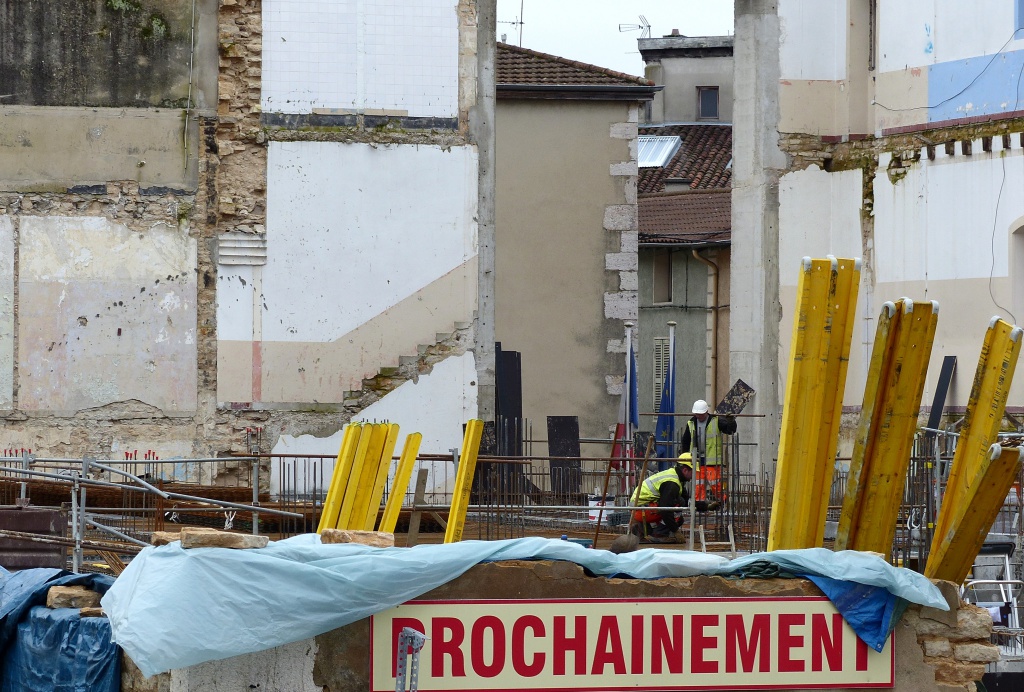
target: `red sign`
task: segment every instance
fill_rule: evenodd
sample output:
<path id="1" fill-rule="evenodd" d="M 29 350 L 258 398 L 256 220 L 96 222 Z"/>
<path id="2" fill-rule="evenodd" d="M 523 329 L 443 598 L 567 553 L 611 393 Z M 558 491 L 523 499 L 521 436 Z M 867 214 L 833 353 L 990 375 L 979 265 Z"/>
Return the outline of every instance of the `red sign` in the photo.
<path id="1" fill-rule="evenodd" d="M 425 691 L 620 690 L 635 688 L 660 690 L 766 689 L 894 687 L 894 656 L 891 639 L 879 654 L 861 642 L 827 598 L 607 599 L 456 601 L 413 601 L 371 617 L 371 692 L 395 691 L 396 645 L 402 627 L 411 627 L 429 638 L 419 656 L 418 688 Z"/>

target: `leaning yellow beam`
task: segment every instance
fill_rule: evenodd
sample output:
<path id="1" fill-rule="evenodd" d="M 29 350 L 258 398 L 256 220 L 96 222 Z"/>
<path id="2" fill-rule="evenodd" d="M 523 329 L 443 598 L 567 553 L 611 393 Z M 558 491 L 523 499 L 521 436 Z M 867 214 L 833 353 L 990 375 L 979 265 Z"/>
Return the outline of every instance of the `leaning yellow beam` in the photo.
<path id="1" fill-rule="evenodd" d="M 383 532 L 393 533 L 397 522 L 404 498 L 415 464 L 422 438 L 422 434 L 417 432 L 407 436 L 385 508 L 378 529 Z"/>
<path id="2" fill-rule="evenodd" d="M 970 571 L 972 564 L 996 518 L 1020 468 L 1022 448 L 1003 448 L 998 444 L 993 444 L 968 488 L 965 502 L 953 509 L 956 515 L 953 521 L 954 530 L 941 545 L 942 550 L 933 565 L 932 558 L 936 553 L 930 554 L 926 569 L 926 577 L 962 583 Z M 942 511 L 948 506 L 943 504 Z"/>
<path id="3" fill-rule="evenodd" d="M 336 524 L 331 528 L 349 529 L 354 505 L 358 491 L 359 481 L 362 475 L 371 442 L 375 434 L 376 424 L 363 424 L 361 428 L 360 436 L 354 456 L 350 474 Z"/>
<path id="4" fill-rule="evenodd" d="M 860 273 L 860 260 L 830 258 L 824 259 L 804 258 L 801 269 L 783 416 L 768 544 L 768 550 L 816 547 L 822 543 L 830 476 L 836 449 Z"/>
<path id="5" fill-rule="evenodd" d="M 479 449 L 483 428 L 483 421 L 476 419 L 471 419 L 466 426 L 454 491 L 445 534 L 444 543 L 451 543 L 461 541 Z"/>
<path id="6" fill-rule="evenodd" d="M 361 425 L 357 423 L 347 425 L 345 430 L 333 471 L 328 493 L 325 499 L 317 530 L 318 534 L 325 528 L 332 528 L 336 525 L 341 506 L 352 465 L 352 461 L 359 438 Z"/>
<path id="7" fill-rule="evenodd" d="M 966 555 L 972 542 L 985 539 L 983 535 L 979 538 L 971 533 L 982 528 L 978 520 L 997 510 L 1005 499 L 1007 488 L 999 495 L 986 477 L 999 471 L 991 471 L 990 446 L 997 438 L 1016 365 L 1021 350 L 1023 330 L 996 317 L 991 321 L 984 341 L 965 416 L 938 517 L 925 572 L 928 577 L 960 581 L 969 571 L 974 554 Z M 979 485 L 986 485 L 988 492 L 981 495 Z"/>
<path id="8" fill-rule="evenodd" d="M 879 320 L 866 383 L 864 398 L 835 545 L 836 550 L 850 549 L 890 554 L 903 489 L 938 318 L 938 304 L 934 302 L 916 303 L 905 298 L 895 303 L 886 303 Z"/>
<path id="9" fill-rule="evenodd" d="M 375 478 L 367 501 L 362 528 L 367 531 L 372 531 L 377 520 L 383 495 L 399 433 L 399 426 L 395 424 L 386 425 L 386 439 L 380 456 Z"/>
<path id="10" fill-rule="evenodd" d="M 372 424 L 373 429 L 366 455 L 356 486 L 356 490 L 352 503 L 350 513 L 344 526 L 339 524 L 338 528 L 357 530 L 363 530 L 366 515 L 385 444 L 389 433 L 387 424 Z"/>

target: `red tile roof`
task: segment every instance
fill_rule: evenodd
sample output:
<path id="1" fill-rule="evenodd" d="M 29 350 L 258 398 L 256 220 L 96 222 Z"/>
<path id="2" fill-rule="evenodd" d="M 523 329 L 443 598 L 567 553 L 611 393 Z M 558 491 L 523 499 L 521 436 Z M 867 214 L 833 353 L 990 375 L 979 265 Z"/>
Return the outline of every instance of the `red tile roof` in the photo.
<path id="1" fill-rule="evenodd" d="M 727 188 L 731 186 L 731 169 L 727 167 L 732 158 L 732 125 L 696 125 L 673 125 L 640 127 L 640 135 L 680 136 L 682 141 L 680 148 L 669 164 L 662 168 L 643 168 L 639 170 L 638 191 L 641 195 L 666 191 L 665 183 L 668 179 L 689 181 L 690 189 Z"/>
<path id="2" fill-rule="evenodd" d="M 646 79 L 593 65 L 499 42 L 497 46 L 496 73 L 496 84 L 547 85 L 559 85 L 642 86 L 652 86 L 654 83 Z"/>
<path id="3" fill-rule="evenodd" d="M 639 239 L 640 243 L 697 245 L 728 244 L 731 239 L 731 188 L 720 188 L 707 190 L 687 190 L 646 195 L 638 199 L 639 227 Z"/>

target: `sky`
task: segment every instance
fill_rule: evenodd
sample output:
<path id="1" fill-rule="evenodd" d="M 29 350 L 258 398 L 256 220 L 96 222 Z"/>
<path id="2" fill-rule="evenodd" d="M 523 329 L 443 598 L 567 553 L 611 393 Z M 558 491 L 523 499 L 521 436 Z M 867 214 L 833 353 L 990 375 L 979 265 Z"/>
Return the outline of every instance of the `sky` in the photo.
<path id="1" fill-rule="evenodd" d="M 652 38 L 667 35 L 674 29 L 687 36 L 728 35 L 733 33 L 733 0 L 497 0 L 498 39 L 504 34 L 508 43 L 635 75 L 642 76 L 644 66 L 636 45 L 641 33 L 636 27 L 641 24 L 640 15 L 646 18 Z M 620 25 L 632 25 L 632 30 L 620 31 Z"/>

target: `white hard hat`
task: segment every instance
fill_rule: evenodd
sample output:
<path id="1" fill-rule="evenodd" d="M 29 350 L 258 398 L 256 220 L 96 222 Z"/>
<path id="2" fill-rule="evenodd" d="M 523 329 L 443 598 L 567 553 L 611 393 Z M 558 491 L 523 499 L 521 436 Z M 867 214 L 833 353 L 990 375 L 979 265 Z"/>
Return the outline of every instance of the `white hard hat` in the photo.
<path id="1" fill-rule="evenodd" d="M 707 402 L 703 400 L 698 400 L 694 402 L 692 409 L 692 413 L 697 414 L 704 414 L 709 411 L 709 407 Z"/>

